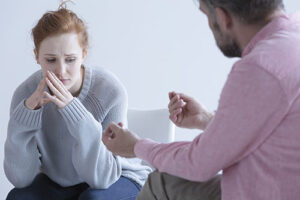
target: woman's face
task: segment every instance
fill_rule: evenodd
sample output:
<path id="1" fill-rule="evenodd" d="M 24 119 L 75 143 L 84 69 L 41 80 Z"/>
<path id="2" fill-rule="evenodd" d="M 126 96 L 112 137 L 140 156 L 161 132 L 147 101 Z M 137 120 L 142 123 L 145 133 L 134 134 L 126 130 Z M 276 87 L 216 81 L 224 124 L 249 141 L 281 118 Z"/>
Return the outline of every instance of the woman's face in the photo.
<path id="1" fill-rule="evenodd" d="M 40 47 L 38 52 L 35 52 L 37 61 L 40 65 L 42 69 L 44 77 L 47 71 L 53 72 L 61 81 L 68 90 L 73 94 L 78 93 L 81 87 L 83 79 L 81 67 L 85 57 L 86 53 L 81 47 L 79 43 L 78 36 L 76 33 L 65 33 L 51 36 L 46 38 L 41 42 Z"/>

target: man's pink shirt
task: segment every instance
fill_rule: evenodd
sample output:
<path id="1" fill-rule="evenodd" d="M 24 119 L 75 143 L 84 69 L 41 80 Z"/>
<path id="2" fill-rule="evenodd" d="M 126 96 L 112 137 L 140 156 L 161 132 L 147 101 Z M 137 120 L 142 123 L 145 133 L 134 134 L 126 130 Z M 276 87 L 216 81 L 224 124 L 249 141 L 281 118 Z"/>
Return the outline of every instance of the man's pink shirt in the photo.
<path id="1" fill-rule="evenodd" d="M 190 142 L 175 142 L 168 144 L 162 144 L 146 139 L 140 140 L 135 147 L 136 155 L 151 164 L 161 172 L 165 172 L 177 176 L 193 181 L 203 182 L 215 176 L 222 169 L 222 200 L 300 200 L 300 14 L 295 14 L 290 16 L 284 15 L 273 20 L 268 24 L 252 39 L 243 52 L 242 58 L 234 64 L 221 94 L 217 111 L 205 131 Z"/>

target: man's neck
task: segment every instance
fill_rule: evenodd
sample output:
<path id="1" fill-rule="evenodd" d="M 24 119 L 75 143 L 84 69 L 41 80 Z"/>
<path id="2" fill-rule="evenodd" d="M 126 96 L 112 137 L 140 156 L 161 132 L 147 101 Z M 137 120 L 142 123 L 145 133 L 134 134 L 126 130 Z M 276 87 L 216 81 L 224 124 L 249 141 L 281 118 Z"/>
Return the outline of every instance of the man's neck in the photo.
<path id="1" fill-rule="evenodd" d="M 249 43 L 261 29 L 262 29 L 274 19 L 285 14 L 286 13 L 282 10 L 278 10 L 269 15 L 267 19 L 262 22 L 258 24 L 251 25 L 247 24 L 239 23 L 239 27 L 237 27 L 236 32 L 236 37 L 239 44 L 242 50 L 246 49 L 245 48 Z"/>

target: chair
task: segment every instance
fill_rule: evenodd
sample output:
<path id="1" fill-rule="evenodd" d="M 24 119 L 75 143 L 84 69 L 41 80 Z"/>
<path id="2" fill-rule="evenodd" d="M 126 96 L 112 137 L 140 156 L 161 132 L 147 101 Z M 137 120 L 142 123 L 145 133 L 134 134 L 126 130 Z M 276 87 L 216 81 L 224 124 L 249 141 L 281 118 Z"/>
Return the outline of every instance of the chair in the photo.
<path id="1" fill-rule="evenodd" d="M 166 143 L 174 141 L 175 130 L 175 126 L 174 125 L 169 119 L 169 112 L 167 109 L 145 110 L 129 109 L 128 112 L 128 129 L 138 135 L 139 137 L 144 138 L 152 139 L 152 140 L 163 143 Z"/>

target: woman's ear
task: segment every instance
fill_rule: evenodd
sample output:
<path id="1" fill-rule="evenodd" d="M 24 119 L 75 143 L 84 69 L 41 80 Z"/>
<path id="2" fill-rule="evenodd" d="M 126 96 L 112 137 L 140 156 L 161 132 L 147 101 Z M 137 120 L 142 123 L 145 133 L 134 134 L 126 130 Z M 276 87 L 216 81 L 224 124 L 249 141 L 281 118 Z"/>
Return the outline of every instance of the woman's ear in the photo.
<path id="1" fill-rule="evenodd" d="M 35 58 L 37 62 L 37 64 L 40 64 L 38 60 L 39 56 L 38 58 L 38 53 L 36 47 L 34 50 Z"/>
<path id="2" fill-rule="evenodd" d="M 231 29 L 233 24 L 233 20 L 231 14 L 226 11 L 225 9 L 218 7 L 216 7 L 215 10 L 216 20 L 219 25 L 221 30 L 228 33 L 229 32 L 231 32 Z"/>
<path id="3" fill-rule="evenodd" d="M 83 49 L 82 60 L 83 63 L 86 58 L 88 52 L 87 49 Z"/>

